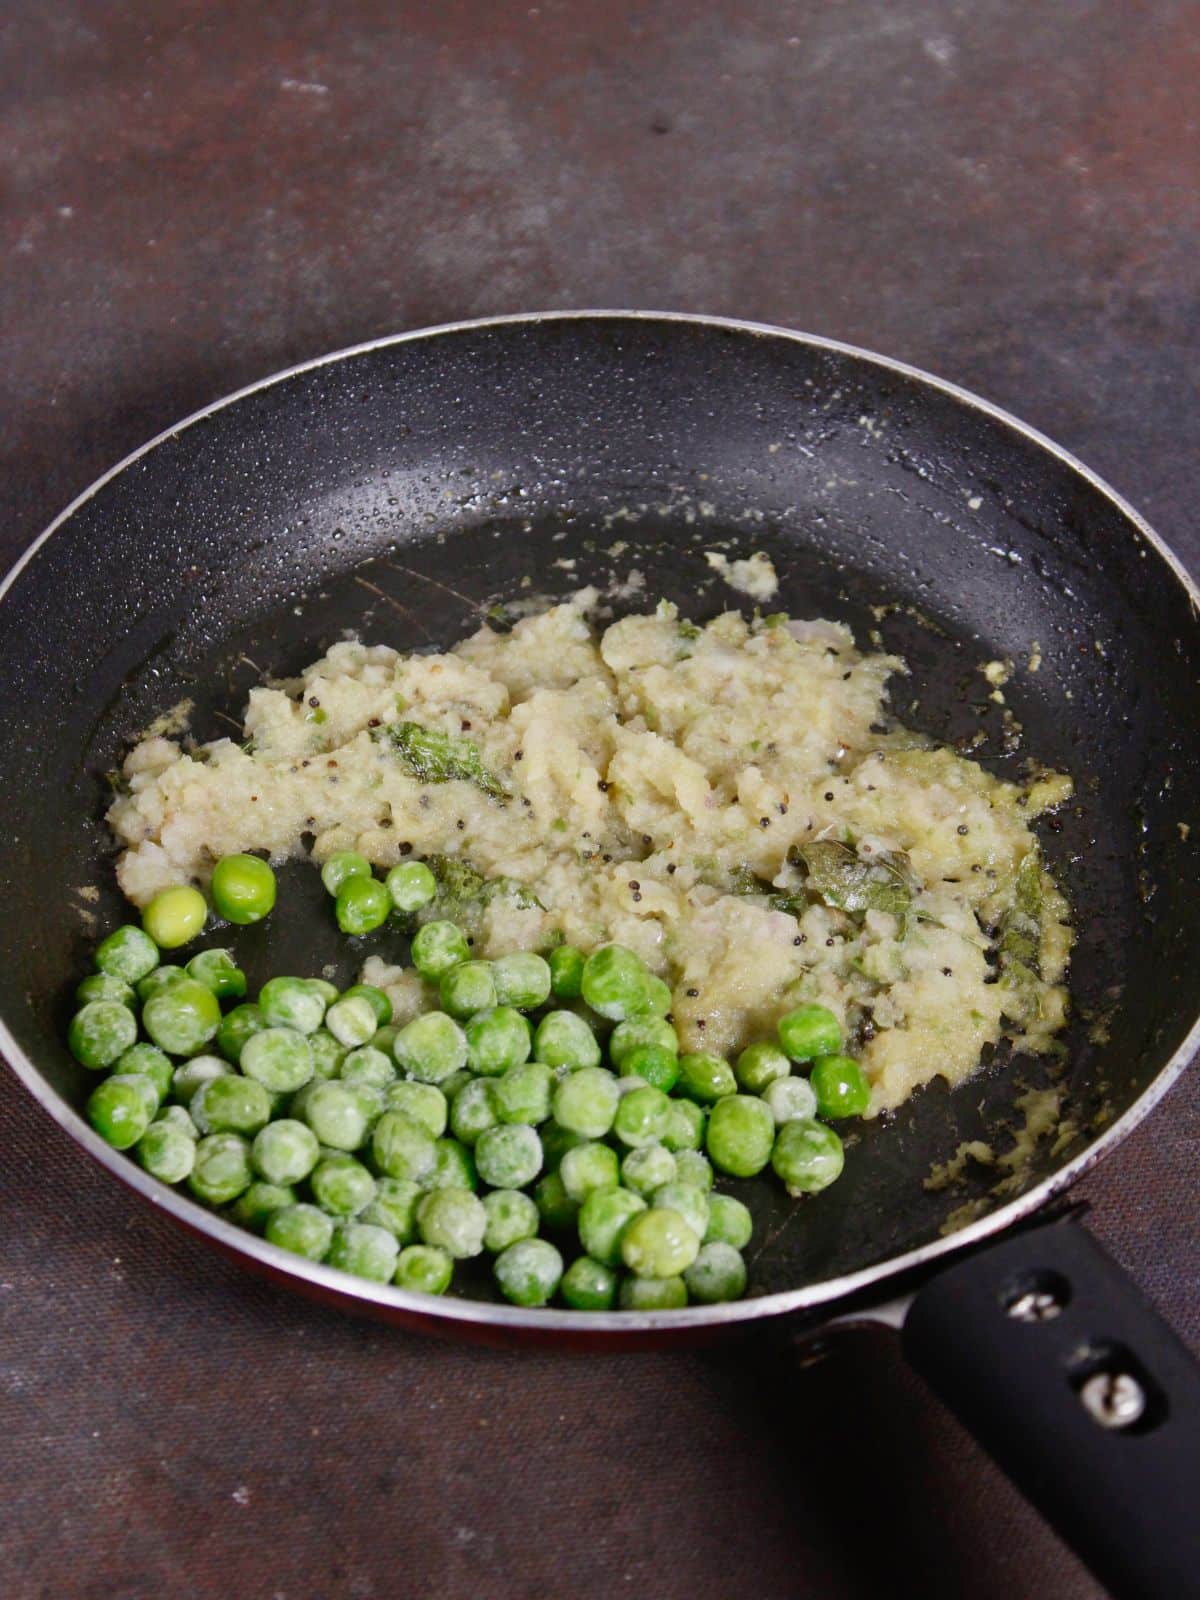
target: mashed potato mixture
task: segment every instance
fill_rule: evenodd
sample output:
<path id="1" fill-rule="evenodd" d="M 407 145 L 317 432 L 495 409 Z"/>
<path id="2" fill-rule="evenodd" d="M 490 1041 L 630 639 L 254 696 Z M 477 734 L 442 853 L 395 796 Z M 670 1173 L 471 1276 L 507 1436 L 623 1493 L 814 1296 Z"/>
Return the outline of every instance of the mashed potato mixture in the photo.
<path id="1" fill-rule="evenodd" d="M 727 613 L 699 628 L 666 604 L 598 631 L 588 620 L 598 595 L 585 591 L 503 633 L 484 627 L 448 653 L 405 655 L 384 644 L 338 643 L 295 682 L 251 691 L 242 745 L 225 738 L 191 750 L 158 735 L 131 752 L 108 820 L 122 846 L 119 883 L 136 905 L 181 880 L 205 884 L 217 858 L 237 851 L 268 851 L 273 859 L 354 849 L 382 868 L 410 855 L 429 861 L 442 888 L 425 916 L 453 916 L 473 934 L 477 954 L 616 941 L 635 950 L 671 984 L 682 1047 L 733 1054 L 803 1000 L 818 1000 L 837 1014 L 872 1084 L 871 1115 L 897 1106 L 937 1074 L 957 1084 L 1003 1036 L 1023 1050 L 1045 1051 L 1066 1019 L 1064 979 L 1071 944 L 1067 904 L 1041 859 L 1031 820 L 1071 794 L 1070 779 L 1052 773 L 1020 787 L 898 725 L 884 705 L 887 679 L 905 668 L 897 656 L 860 653 L 845 626 Z M 403 1010 L 413 1010 L 419 979 L 374 959 L 367 965 Z"/>

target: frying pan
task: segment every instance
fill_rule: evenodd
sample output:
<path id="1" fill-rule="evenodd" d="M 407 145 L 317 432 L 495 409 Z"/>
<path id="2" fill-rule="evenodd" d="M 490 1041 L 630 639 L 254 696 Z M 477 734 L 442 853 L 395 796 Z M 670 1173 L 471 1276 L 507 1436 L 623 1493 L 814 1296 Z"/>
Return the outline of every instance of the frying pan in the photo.
<path id="1" fill-rule="evenodd" d="M 1142 1596 L 1200 1594 L 1192 1502 L 1200 1477 L 1200 1384 L 1186 1351 L 1074 1218 L 1045 1208 L 1160 1101 L 1196 1048 L 1200 904 L 1187 825 L 1200 814 L 1195 710 L 1200 651 L 1197 589 L 1143 520 L 1077 461 L 997 408 L 916 370 L 840 344 L 746 323 L 646 314 L 580 312 L 467 323 L 375 342 L 267 379 L 172 428 L 87 490 L 29 551 L 0 592 L 0 701 L 9 731 L 3 876 L 9 957 L 0 967 L 0 1046 L 45 1109 L 104 1165 L 184 1226 L 290 1286 L 427 1331 L 588 1347 L 716 1337 L 756 1318 L 788 1334 L 872 1316 L 901 1326 L 909 1358 L 1115 1591 Z M 440 1301 L 362 1282 L 284 1254 L 154 1181 L 95 1137 L 78 1113 L 87 1085 L 60 1042 L 73 988 L 97 932 L 123 917 L 102 822 L 106 774 L 153 717 L 186 700 L 199 737 L 217 736 L 263 674 L 293 673 L 349 628 L 408 650 L 449 645 L 501 608 L 597 584 L 619 611 L 667 597 L 695 617 L 738 603 L 704 560 L 708 549 L 769 552 L 792 614 L 837 617 L 906 657 L 912 673 L 896 696 L 903 720 L 1013 776 L 1030 756 L 1074 774 L 1078 798 L 1040 832 L 1074 908 L 1073 1018 L 1063 1061 L 997 1054 L 974 1081 L 951 1092 L 937 1084 L 854 1135 L 843 1180 L 815 1200 L 794 1205 L 767 1179 L 740 1186 L 755 1214 L 751 1296 L 740 1303 L 654 1314 L 535 1312 L 487 1301 L 483 1282 Z M 286 869 L 278 915 L 233 937 L 253 984 L 278 970 L 355 969 L 386 933 L 348 946 L 333 929 L 316 874 L 302 864 Z M 939 1185 L 932 1169 L 975 1138 L 1024 1155 Z M 978 665 L 996 657 L 1018 664 L 1000 708 Z M 1036 1105 L 1058 1107 L 1050 1129 L 1037 1138 Z"/>

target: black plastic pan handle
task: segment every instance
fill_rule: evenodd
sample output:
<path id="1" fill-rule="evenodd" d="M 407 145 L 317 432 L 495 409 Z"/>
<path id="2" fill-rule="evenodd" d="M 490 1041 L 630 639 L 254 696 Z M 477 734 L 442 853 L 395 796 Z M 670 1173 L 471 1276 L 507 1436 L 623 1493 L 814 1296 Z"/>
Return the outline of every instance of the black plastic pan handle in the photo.
<path id="1" fill-rule="evenodd" d="M 1014 1233 L 950 1266 L 916 1292 L 901 1335 L 908 1360 L 1119 1600 L 1189 1600 L 1200 1595 L 1200 1366 L 1120 1267 L 1077 1222 L 1067 1220 Z"/>

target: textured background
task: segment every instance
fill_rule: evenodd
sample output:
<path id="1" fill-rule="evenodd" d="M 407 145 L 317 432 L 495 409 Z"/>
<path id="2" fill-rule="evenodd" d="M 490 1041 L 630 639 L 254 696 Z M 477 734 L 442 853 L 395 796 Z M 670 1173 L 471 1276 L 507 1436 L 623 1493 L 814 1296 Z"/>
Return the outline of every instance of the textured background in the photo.
<path id="1" fill-rule="evenodd" d="M 6 0 L 0 22 L 0 551 L 7 562 L 96 474 L 161 427 L 237 385 L 324 350 L 407 327 L 492 312 L 585 305 L 691 309 L 776 321 L 859 342 L 931 368 L 1009 406 L 1075 450 L 1131 497 L 1185 557 L 1200 567 L 1192 504 L 1200 427 L 1194 380 L 1200 349 L 1200 7 L 1166 0 L 975 0 L 960 5 L 899 0 L 668 0 L 664 3 L 233 3 Z M 889 1340 L 861 1335 L 785 1386 L 744 1352 L 577 1359 L 503 1355 L 426 1343 L 320 1311 L 259 1284 L 172 1231 L 85 1159 L 5 1076 L 0 1082 L 0 1420 L 6 1460 L 0 1590 L 6 1596 L 278 1600 L 653 1594 L 657 1600 L 922 1595 L 1095 1597 L 1095 1585 L 901 1365 Z M 1194 1342 L 1200 1342 L 1200 1251 L 1193 1169 L 1200 1127 L 1200 1079 L 1192 1073 L 1145 1128 L 1084 1185 L 1097 1231 Z"/>

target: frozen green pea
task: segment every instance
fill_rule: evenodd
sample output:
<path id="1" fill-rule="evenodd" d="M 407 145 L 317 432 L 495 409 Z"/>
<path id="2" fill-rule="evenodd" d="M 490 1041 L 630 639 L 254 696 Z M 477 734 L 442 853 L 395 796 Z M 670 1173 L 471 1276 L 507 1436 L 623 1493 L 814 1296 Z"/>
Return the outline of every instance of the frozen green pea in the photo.
<path id="1" fill-rule="evenodd" d="M 270 1097 L 262 1084 L 240 1075 L 225 1073 L 213 1077 L 202 1085 L 193 1096 L 188 1109 L 201 1134 L 230 1132 L 251 1135 L 266 1125 L 271 1115 Z"/>
<path id="2" fill-rule="evenodd" d="M 417 1226 L 423 1243 L 443 1250 L 454 1259 L 467 1259 L 483 1252 L 487 1217 L 483 1204 L 473 1192 L 464 1188 L 444 1187 L 425 1194 L 417 1206 Z"/>
<path id="3" fill-rule="evenodd" d="M 819 1192 L 837 1179 L 843 1170 L 844 1154 L 842 1143 L 836 1132 L 818 1121 L 810 1119 L 795 1119 L 787 1122 L 779 1129 L 772 1156 L 772 1167 L 793 1197 Z"/>
<path id="4" fill-rule="evenodd" d="M 402 1028 L 394 1042 L 394 1055 L 400 1066 L 416 1080 L 436 1084 L 465 1066 L 468 1052 L 466 1035 L 455 1020 L 442 1011 L 432 1011 L 419 1016 Z"/>
<path id="5" fill-rule="evenodd" d="M 258 1006 L 251 1003 L 237 1005 L 221 1019 L 215 1038 L 216 1045 L 222 1056 L 236 1065 L 246 1042 L 253 1034 L 263 1030 L 268 1025 Z"/>
<path id="6" fill-rule="evenodd" d="M 732 1196 L 717 1193 L 709 1195 L 709 1213 L 708 1224 L 703 1237 L 703 1244 L 724 1243 L 740 1251 L 749 1243 L 753 1229 L 752 1217 L 748 1208 L 743 1202 Z"/>
<path id="7" fill-rule="evenodd" d="M 860 1064 L 851 1057 L 839 1053 L 820 1057 L 814 1061 L 810 1074 L 809 1081 L 816 1098 L 816 1109 L 821 1118 L 833 1120 L 862 1115 L 867 1110 L 870 1100 L 870 1083 Z"/>
<path id="8" fill-rule="evenodd" d="M 76 988 L 74 997 L 76 1004 L 80 1008 L 93 1001 L 115 1002 L 123 1005 L 136 1013 L 138 1006 L 138 998 L 132 986 L 120 978 L 104 972 L 98 972 L 85 977 Z"/>
<path id="9" fill-rule="evenodd" d="M 372 1046 L 383 1051 L 394 1058 L 394 1042 L 400 1030 L 398 1025 L 393 1022 L 381 1026 L 372 1040 Z"/>
<path id="10" fill-rule="evenodd" d="M 702 1239 L 707 1229 L 710 1214 L 708 1194 L 698 1186 L 677 1178 L 653 1192 L 649 1202 L 655 1208 L 669 1210 L 681 1216 L 696 1235 L 698 1241 Z"/>
<path id="11" fill-rule="evenodd" d="M 340 998 L 340 992 L 336 985 L 326 978 L 309 978 L 301 979 L 316 995 L 320 997 L 326 1009 Z"/>
<path id="12" fill-rule="evenodd" d="M 275 875 L 269 864 L 257 856 L 243 853 L 224 857 L 215 865 L 210 884 L 214 906 L 219 916 L 236 925 L 252 925 L 267 916 L 275 904 L 277 889 Z"/>
<path id="13" fill-rule="evenodd" d="M 677 1054 L 658 1045 L 646 1044 L 635 1047 L 624 1055 L 620 1067 L 622 1077 L 635 1077 L 664 1094 L 669 1094 L 676 1086 L 679 1076 L 679 1063 Z"/>
<path id="14" fill-rule="evenodd" d="M 714 1180 L 713 1168 L 707 1158 L 699 1150 L 683 1150 L 676 1153 L 676 1178 L 706 1193 L 713 1188 Z"/>
<path id="15" fill-rule="evenodd" d="M 698 1052 L 681 1055 L 679 1066 L 678 1093 L 702 1105 L 711 1105 L 724 1096 L 736 1093 L 737 1083 L 733 1070 L 723 1058 L 707 1052 Z"/>
<path id="16" fill-rule="evenodd" d="M 791 1075 L 791 1060 L 779 1046 L 769 1041 L 760 1041 L 750 1045 L 739 1054 L 735 1067 L 735 1075 L 741 1088 L 748 1093 L 762 1095 L 769 1085 Z"/>
<path id="17" fill-rule="evenodd" d="M 484 1132 L 497 1125 L 499 1119 L 494 1101 L 493 1080 L 479 1077 L 465 1086 L 455 1098 L 450 1108 L 449 1126 L 455 1137 L 465 1144 L 473 1145 Z"/>
<path id="18" fill-rule="evenodd" d="M 805 1062 L 820 1056 L 834 1054 L 840 1050 L 842 1042 L 841 1027 L 835 1015 L 826 1007 L 813 1003 L 806 1003 L 789 1012 L 778 1021 L 777 1030 L 780 1044 L 792 1061 Z"/>
<path id="19" fill-rule="evenodd" d="M 313 1077 L 312 1053 L 306 1038 L 288 1028 L 280 1026 L 267 1028 L 252 1035 L 242 1048 L 239 1065 L 243 1074 L 256 1080 L 273 1093 L 294 1093 Z"/>
<path id="20" fill-rule="evenodd" d="M 117 1149 L 127 1149 L 138 1143 L 148 1129 L 157 1106 L 153 1085 L 144 1077 L 133 1074 L 111 1076 L 103 1080 L 88 1098 L 85 1111 L 91 1126 L 108 1144 Z"/>
<path id="21" fill-rule="evenodd" d="M 661 1016 L 646 1014 L 633 1017 L 618 1024 L 610 1036 L 608 1044 L 609 1055 L 613 1065 L 620 1069 L 629 1055 L 634 1051 L 647 1046 L 666 1051 L 673 1056 L 678 1056 L 678 1039 L 675 1028 Z"/>
<path id="22" fill-rule="evenodd" d="M 683 1309 L 688 1303 L 687 1288 L 683 1277 L 678 1275 L 667 1278 L 657 1278 L 628 1276 L 621 1281 L 619 1291 L 619 1309 L 641 1312 Z"/>
<path id="23" fill-rule="evenodd" d="M 463 1188 L 473 1191 L 477 1188 L 479 1180 L 472 1150 L 453 1137 L 440 1137 L 434 1141 L 434 1168 L 421 1185 L 427 1191 L 450 1187 Z"/>
<path id="24" fill-rule="evenodd" d="M 670 1120 L 662 1142 L 666 1148 L 676 1154 L 689 1150 L 698 1150 L 702 1143 L 706 1119 L 703 1109 L 692 1100 L 673 1100 Z"/>
<path id="25" fill-rule="evenodd" d="M 532 952 L 515 952 L 495 960 L 492 969 L 497 1004 L 509 1006 L 522 1011 L 533 1009 L 543 1004 L 552 992 L 550 967 L 544 958 Z"/>
<path id="26" fill-rule="evenodd" d="M 723 1098 L 714 1105 L 710 1114 L 706 1134 L 706 1149 L 713 1164 L 721 1171 L 735 1177 L 750 1177 L 761 1171 L 769 1162 L 775 1139 L 775 1122 L 770 1107 L 759 1097 L 743 1094 L 733 1094 Z"/>
<path id="27" fill-rule="evenodd" d="M 800 1077 L 789 1077 L 779 1079 L 769 1084 L 763 1093 L 762 1097 L 778 1127 L 792 1120 L 801 1119 L 810 1119 L 815 1115 L 817 1107 L 816 1095 L 808 1080 Z"/>
<path id="28" fill-rule="evenodd" d="M 175 1069 L 166 1054 L 153 1045 L 142 1043 L 132 1046 L 119 1057 L 113 1068 L 114 1073 L 124 1074 L 141 1073 L 153 1083 L 160 1106 L 169 1095 L 173 1085 Z"/>
<path id="29" fill-rule="evenodd" d="M 361 937 L 380 927 L 386 922 L 392 911 L 391 897 L 385 885 L 371 876 L 353 876 L 344 881 L 336 896 L 335 913 L 337 924 L 341 932 L 353 937 Z"/>
<path id="30" fill-rule="evenodd" d="M 552 1119 L 539 1128 L 539 1136 L 542 1141 L 545 1166 L 546 1171 L 557 1171 L 561 1161 L 569 1149 L 573 1148 L 584 1141 L 584 1135 L 562 1127 Z"/>
<path id="31" fill-rule="evenodd" d="M 384 1091 L 369 1084 L 362 1082 L 339 1080 L 344 1088 L 352 1095 L 358 1104 L 366 1123 L 368 1135 L 372 1132 L 376 1123 L 385 1110 Z"/>
<path id="32" fill-rule="evenodd" d="M 143 910 L 142 921 L 143 929 L 160 949 L 173 949 L 188 943 L 200 933 L 207 919 L 208 909 L 202 894 L 194 887 L 181 885 L 169 888 L 156 895 Z"/>
<path id="33" fill-rule="evenodd" d="M 359 1148 L 367 1138 L 369 1118 L 361 1097 L 352 1085 L 345 1085 L 336 1080 L 320 1080 L 304 1091 L 302 1106 L 293 1099 L 292 1106 L 293 1115 L 302 1117 L 322 1145 L 341 1150 L 351 1151 Z"/>
<path id="34" fill-rule="evenodd" d="M 412 1243 L 416 1237 L 416 1208 L 423 1192 L 413 1181 L 382 1176 L 376 1179 L 376 1193 L 360 1215 L 361 1221 L 386 1228 L 402 1245 Z"/>
<path id="35" fill-rule="evenodd" d="M 608 1146 L 597 1142 L 586 1142 L 577 1146 L 565 1154 L 558 1170 L 568 1195 L 581 1203 L 595 1190 L 615 1188 L 620 1182 L 619 1160 L 616 1152 Z"/>
<path id="36" fill-rule="evenodd" d="M 437 897 L 437 880 L 427 865 L 418 861 L 406 861 L 391 867 L 385 879 L 385 884 L 395 909 L 402 913 L 411 913 L 422 909 Z"/>
<path id="37" fill-rule="evenodd" d="M 491 963 L 483 960 L 467 960 L 452 968 L 442 976 L 439 982 L 439 998 L 442 1009 L 455 1018 L 464 1021 L 481 1011 L 495 1007 L 498 998 Z"/>
<path id="38" fill-rule="evenodd" d="M 534 1127 L 518 1124 L 508 1124 L 489 1129 L 480 1135 L 475 1144 L 475 1160 L 480 1178 L 492 1188 L 521 1188 L 532 1182 L 542 1169 L 543 1157 L 541 1142 Z"/>
<path id="39" fill-rule="evenodd" d="M 181 982 L 175 983 L 153 995 L 143 1006 L 142 1024 L 151 1041 L 170 1054 L 193 1055 L 214 1037 L 221 1021 L 220 1005 L 212 991 L 196 981 L 185 977 Z"/>
<path id="40" fill-rule="evenodd" d="M 298 1198 L 293 1188 L 257 1180 L 250 1183 L 234 1203 L 231 1212 L 232 1218 L 242 1226 L 257 1231 L 263 1229 L 268 1219 L 273 1212 L 295 1205 Z"/>
<path id="41" fill-rule="evenodd" d="M 376 1123 L 372 1136 L 372 1155 L 376 1166 L 383 1175 L 422 1183 L 432 1175 L 436 1160 L 435 1140 L 425 1128 L 404 1113 L 386 1110 Z"/>
<path id="42" fill-rule="evenodd" d="M 498 1253 L 520 1240 L 537 1236 L 540 1219 L 537 1204 L 528 1194 L 516 1189 L 494 1189 L 483 1196 L 482 1205 L 485 1213 L 484 1246 L 490 1253 Z"/>
<path id="43" fill-rule="evenodd" d="M 184 1133 L 193 1140 L 198 1139 L 199 1133 L 188 1112 L 183 1105 L 173 1105 L 162 1107 L 154 1120 L 154 1124 L 162 1124 L 169 1125 Z"/>
<path id="44" fill-rule="evenodd" d="M 562 1278 L 560 1290 L 563 1301 L 571 1309 L 583 1311 L 603 1311 L 611 1309 L 617 1301 L 618 1275 L 613 1269 L 587 1256 L 579 1256 L 567 1269 Z"/>
<path id="45" fill-rule="evenodd" d="M 391 1000 L 385 991 L 374 985 L 360 983 L 350 987 L 342 994 L 341 999 L 346 1000 L 363 999 L 371 1006 L 375 1015 L 377 1028 L 380 1029 L 392 1025 L 393 1011 Z"/>
<path id="46" fill-rule="evenodd" d="M 591 1139 L 602 1138 L 612 1128 L 620 1098 L 615 1075 L 601 1067 L 581 1067 L 564 1078 L 556 1087 L 553 1097 L 553 1113 L 555 1121 L 562 1127 Z"/>
<path id="47" fill-rule="evenodd" d="M 630 1149 L 660 1144 L 669 1126 L 671 1113 L 671 1104 L 666 1094 L 657 1088 L 648 1085 L 636 1088 L 621 1097 L 616 1109 L 612 1130 L 619 1143 Z"/>
<path id="48" fill-rule="evenodd" d="M 189 981 L 189 975 L 184 967 L 171 964 L 165 964 L 157 967 L 143 978 L 139 980 L 135 986 L 137 996 L 142 1005 L 159 992 L 180 982 Z"/>
<path id="49" fill-rule="evenodd" d="M 337 1041 L 350 1049 L 355 1049 L 367 1044 L 375 1034 L 378 1026 L 374 1007 L 362 996 L 340 998 L 324 1013 L 324 1025 Z"/>
<path id="50" fill-rule="evenodd" d="M 638 1277 L 667 1278 L 679 1275 L 695 1260 L 700 1247 L 700 1235 L 677 1210 L 659 1205 L 656 1197 L 655 1204 L 632 1218 L 622 1232 L 620 1244 L 621 1259 L 626 1267 Z"/>
<path id="51" fill-rule="evenodd" d="M 113 930 L 97 947 L 94 957 L 95 965 L 100 973 L 116 978 L 131 986 L 147 976 L 160 963 L 158 944 L 142 929 L 129 923 Z"/>
<path id="52" fill-rule="evenodd" d="M 550 1117 L 554 1078 L 550 1068 L 539 1062 L 526 1062 L 511 1068 L 501 1076 L 492 1080 L 492 1100 L 498 1120 L 505 1123 L 525 1123 L 536 1126 L 546 1121 Z"/>
<path id="53" fill-rule="evenodd" d="M 102 1070 L 110 1066 L 136 1042 L 138 1030 L 137 1019 L 128 1007 L 119 1001 L 97 1000 L 86 1003 L 73 1017 L 68 1030 L 68 1046 L 80 1064 L 92 1070 Z"/>
<path id="54" fill-rule="evenodd" d="M 581 997 L 582 974 L 585 962 L 584 954 L 574 946 L 563 944 L 551 951 L 547 959 L 551 978 L 551 990 L 556 999 L 567 1001 L 575 1000 Z"/>
<path id="55" fill-rule="evenodd" d="M 496 1256 L 493 1269 L 496 1283 L 504 1297 L 514 1304 L 526 1307 L 540 1307 L 546 1305 L 557 1290 L 563 1274 L 563 1262 L 560 1252 L 548 1241 L 540 1239 L 524 1239 L 512 1245 Z"/>
<path id="56" fill-rule="evenodd" d="M 192 1099 L 203 1084 L 218 1076 L 231 1073 L 232 1069 L 229 1063 L 214 1055 L 200 1055 L 192 1058 L 173 1070 L 171 1093 L 185 1106 L 189 1106 Z"/>
<path id="57" fill-rule="evenodd" d="M 498 1076 L 527 1061 L 532 1049 L 532 1034 L 528 1021 L 512 1007 L 496 1007 L 484 1010 L 471 1017 L 465 1028 L 468 1051 L 468 1063 L 473 1071 L 484 1076 Z"/>
<path id="58" fill-rule="evenodd" d="M 450 921 L 439 920 L 426 923 L 419 929 L 412 940 L 411 957 L 414 965 L 423 978 L 436 983 L 455 966 L 470 959 L 470 949 L 463 931 Z"/>
<path id="59" fill-rule="evenodd" d="M 399 1249 L 395 1236 L 385 1228 L 361 1221 L 340 1224 L 335 1228 L 327 1257 L 328 1265 L 375 1283 L 390 1283 L 396 1267 Z"/>
<path id="60" fill-rule="evenodd" d="M 314 1076 L 323 1079 L 338 1077 L 343 1061 L 348 1053 L 345 1046 L 341 1045 L 326 1029 L 322 1028 L 307 1036 L 313 1067 Z"/>
<path id="61" fill-rule="evenodd" d="M 534 1186 L 534 1197 L 543 1226 L 553 1231 L 563 1231 L 575 1227 L 581 1205 L 567 1193 L 560 1170 L 547 1173 Z"/>
<path id="62" fill-rule="evenodd" d="M 302 1035 L 312 1034 L 321 1026 L 326 1010 L 325 996 L 306 979 L 282 976 L 268 980 L 261 989 L 257 1003 L 267 1028 L 289 1028 Z"/>
<path id="63" fill-rule="evenodd" d="M 366 1085 L 385 1091 L 395 1082 L 397 1075 L 396 1067 L 391 1058 L 371 1044 L 351 1051 L 344 1057 L 339 1070 L 339 1076 L 343 1082 Z"/>
<path id="64" fill-rule="evenodd" d="M 245 1139 L 233 1132 L 218 1132 L 202 1137 L 196 1145 L 193 1169 L 188 1178 L 189 1188 L 201 1199 L 212 1205 L 224 1205 L 234 1200 L 249 1186 L 253 1176 L 249 1156 L 250 1147 Z"/>
<path id="65" fill-rule="evenodd" d="M 673 998 L 669 987 L 664 980 L 653 974 L 648 974 L 646 981 L 642 1012 L 665 1019 L 671 1011 Z"/>
<path id="66" fill-rule="evenodd" d="M 334 1226 L 331 1218 L 314 1205 L 302 1203 L 271 1212 L 266 1221 L 264 1234 L 270 1243 L 313 1261 L 323 1261 L 328 1252 L 332 1241 Z"/>
<path id="67" fill-rule="evenodd" d="M 350 1154 L 332 1154 L 322 1158 L 312 1171 L 309 1181 L 313 1197 L 325 1212 L 338 1217 L 353 1217 L 363 1210 L 375 1195 L 375 1180 L 367 1168 Z"/>
<path id="68" fill-rule="evenodd" d="M 584 1001 L 599 1015 L 616 1022 L 649 1010 L 650 975 L 641 959 L 632 951 L 617 944 L 608 944 L 592 952 L 585 962 L 581 979 L 581 991 Z"/>
<path id="69" fill-rule="evenodd" d="M 243 998 L 247 989 L 246 975 L 234 960 L 230 950 L 222 948 L 212 948 L 200 952 L 187 963 L 186 970 L 189 976 L 209 988 L 221 1000 Z"/>
<path id="70" fill-rule="evenodd" d="M 646 1198 L 659 1188 L 675 1179 L 677 1170 L 675 1156 L 663 1146 L 653 1144 L 628 1151 L 620 1163 L 620 1181 L 623 1186 Z"/>
<path id="71" fill-rule="evenodd" d="M 450 1285 L 453 1275 L 453 1261 L 445 1252 L 425 1245 L 414 1244 L 400 1250 L 392 1281 L 399 1287 L 410 1292 L 438 1295 L 444 1294 Z"/>
<path id="72" fill-rule="evenodd" d="M 299 1183 L 313 1171 L 321 1154 L 318 1138 L 307 1125 L 295 1118 L 282 1118 L 263 1127 L 254 1139 L 251 1151 L 251 1160 L 257 1172 L 270 1183 L 284 1185 Z"/>
<path id="73" fill-rule="evenodd" d="M 195 1157 L 196 1141 L 176 1125 L 156 1120 L 150 1124 L 136 1146 L 137 1159 L 147 1172 L 161 1181 L 170 1184 L 180 1183 L 191 1172 Z"/>
<path id="74" fill-rule="evenodd" d="M 607 1266 L 616 1267 L 621 1263 L 621 1239 L 630 1221 L 647 1210 L 647 1202 L 640 1195 L 621 1188 L 593 1191 L 583 1202 L 578 1214 L 578 1230 L 580 1242 L 588 1255 Z"/>
<path id="75" fill-rule="evenodd" d="M 447 1126 L 449 1109 L 445 1094 L 436 1086 L 408 1080 L 389 1083 L 384 1089 L 384 1103 L 387 1110 L 400 1113 L 426 1130 L 433 1139 L 443 1136 Z"/>
<path id="76" fill-rule="evenodd" d="M 328 857 L 322 865 L 320 874 L 323 886 L 330 895 L 336 898 L 344 884 L 353 877 L 371 878 L 372 868 L 370 862 L 360 853 L 348 850 L 335 852 Z"/>
<path id="77" fill-rule="evenodd" d="M 683 1275 L 691 1302 L 702 1304 L 713 1304 L 740 1299 L 744 1293 L 747 1281 L 747 1270 L 740 1252 L 729 1243 L 713 1242 L 702 1245 L 691 1265 L 684 1270 Z"/>
<path id="78" fill-rule="evenodd" d="M 534 1054 L 536 1059 L 552 1067 L 579 1069 L 598 1066 L 601 1060 L 601 1047 L 588 1023 L 574 1012 L 555 1010 L 546 1014 L 538 1024 L 534 1037 Z"/>

